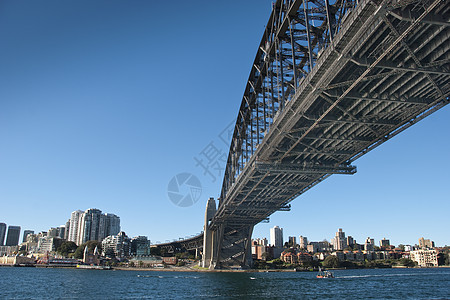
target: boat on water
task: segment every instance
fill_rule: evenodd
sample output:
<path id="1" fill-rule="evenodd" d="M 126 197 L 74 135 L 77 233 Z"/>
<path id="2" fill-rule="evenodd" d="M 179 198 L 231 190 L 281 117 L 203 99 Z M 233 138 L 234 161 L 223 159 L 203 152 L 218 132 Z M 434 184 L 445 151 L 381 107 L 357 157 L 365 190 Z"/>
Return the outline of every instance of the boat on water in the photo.
<path id="1" fill-rule="evenodd" d="M 318 278 L 334 278 L 334 274 L 332 272 L 325 270 L 321 270 L 319 267 L 319 271 L 317 275 L 315 276 Z"/>

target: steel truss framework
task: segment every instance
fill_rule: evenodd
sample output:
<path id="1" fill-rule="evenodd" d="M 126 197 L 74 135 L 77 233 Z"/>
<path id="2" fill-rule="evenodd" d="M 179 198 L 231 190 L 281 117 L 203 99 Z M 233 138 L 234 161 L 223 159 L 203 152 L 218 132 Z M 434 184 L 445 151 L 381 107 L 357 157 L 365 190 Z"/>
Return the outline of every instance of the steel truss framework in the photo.
<path id="1" fill-rule="evenodd" d="M 252 66 L 238 115 L 230 148 L 217 212 L 210 225 L 216 236 L 216 267 L 245 266 L 249 261 L 249 245 L 253 227 L 279 209 L 286 209 L 288 203 L 332 174 L 352 174 L 357 171 L 350 163 L 448 103 L 450 86 L 450 28 L 450 2 L 437 0 L 363 0 L 358 2 L 347 0 L 279 0 L 275 3 Z"/>

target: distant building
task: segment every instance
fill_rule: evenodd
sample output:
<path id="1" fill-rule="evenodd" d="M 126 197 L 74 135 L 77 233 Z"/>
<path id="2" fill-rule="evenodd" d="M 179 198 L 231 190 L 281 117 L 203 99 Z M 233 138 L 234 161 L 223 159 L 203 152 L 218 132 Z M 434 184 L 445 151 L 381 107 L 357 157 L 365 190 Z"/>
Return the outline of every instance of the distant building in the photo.
<path id="1" fill-rule="evenodd" d="M 342 230 L 342 228 L 339 228 L 335 235 L 335 237 L 331 240 L 334 249 L 339 251 L 345 249 L 347 245 L 347 240 L 346 242 L 345 234 Z"/>
<path id="2" fill-rule="evenodd" d="M 419 248 L 434 248 L 434 242 L 429 239 L 425 239 L 422 237 L 420 238 L 419 239 Z"/>
<path id="3" fill-rule="evenodd" d="M 6 232 L 6 224 L 4 223 L 0 223 L 0 246 L 3 246 L 4 244 Z"/>
<path id="4" fill-rule="evenodd" d="M 19 239 L 21 227 L 19 226 L 8 226 L 8 230 L 6 242 L 6 246 L 15 246 L 19 244 Z"/>
<path id="5" fill-rule="evenodd" d="M 27 240 L 28 233 L 29 234 L 34 234 L 34 231 L 32 230 L 24 230 L 23 235 L 23 237 L 22 242 L 26 242 Z"/>
<path id="6" fill-rule="evenodd" d="M 59 234 L 56 236 L 62 239 L 64 239 L 65 238 L 66 226 L 64 225 L 62 225 L 57 228 L 58 229 L 57 233 Z"/>
<path id="7" fill-rule="evenodd" d="M 288 239 L 289 244 L 293 246 L 294 248 L 297 244 L 296 241 L 296 237 L 294 236 L 289 236 Z"/>
<path id="8" fill-rule="evenodd" d="M 106 236 L 113 235 L 117 235 L 120 231 L 120 217 L 119 217 L 116 215 L 111 213 L 107 213 L 105 214 L 106 220 L 106 227 L 105 234 Z"/>
<path id="9" fill-rule="evenodd" d="M 390 242 L 389 239 L 382 238 L 384 239 L 380 240 L 380 247 L 384 249 L 388 248 L 390 246 Z"/>
<path id="10" fill-rule="evenodd" d="M 64 232 L 64 236 L 68 235 L 68 240 L 75 242 L 78 246 L 90 240 L 102 241 L 106 236 L 117 235 L 120 231 L 120 219 L 117 215 L 109 213 L 103 214 L 101 210 L 92 208 L 83 212 L 79 210 L 72 212 L 71 217 L 65 227 L 68 234 Z M 60 234 L 62 234 L 62 226 L 60 229 Z"/>
<path id="11" fill-rule="evenodd" d="M 279 247 L 279 248 L 283 247 L 283 229 L 278 226 L 274 226 L 274 227 L 270 229 L 270 243 L 272 246 Z"/>
<path id="12" fill-rule="evenodd" d="M 353 238 L 352 236 L 348 236 L 346 239 L 346 243 L 347 247 L 353 248 L 356 242 Z"/>
<path id="13" fill-rule="evenodd" d="M 438 265 L 437 253 L 435 249 L 421 249 L 419 250 L 415 250 L 410 252 L 410 259 L 416 262 L 417 262 L 420 267 L 437 267 Z"/>
<path id="14" fill-rule="evenodd" d="M 102 214 L 102 211 L 98 209 L 88 209 L 81 215 L 78 230 L 78 246 L 86 242 L 91 240 L 102 241 L 105 237 L 105 231 L 106 219 L 104 214 Z"/>
<path id="15" fill-rule="evenodd" d="M 299 236 L 299 248 L 302 249 L 307 249 L 308 242 L 307 237 Z"/>
<path id="16" fill-rule="evenodd" d="M 272 258 L 276 257 L 274 255 L 274 248 L 273 246 L 269 246 L 267 242 L 267 239 L 255 239 L 257 240 L 252 240 L 252 258 L 261 260 L 262 259 L 267 259 L 268 257 Z"/>
<path id="17" fill-rule="evenodd" d="M 130 247 L 131 241 L 125 233 L 126 232 L 120 232 L 116 235 L 109 236 L 103 239 L 102 244 L 102 250 L 104 256 L 114 256 L 118 258 L 122 258 L 130 256 Z"/>
<path id="18" fill-rule="evenodd" d="M 145 236 L 138 236 L 131 239 L 130 250 L 131 257 L 132 256 L 146 256 L 150 255 L 150 240 Z"/>
<path id="19" fill-rule="evenodd" d="M 59 247 L 62 244 L 63 240 L 58 237 L 50 236 L 46 236 L 44 237 L 40 237 L 38 241 L 38 244 L 37 249 L 39 253 L 55 252 Z"/>
<path id="20" fill-rule="evenodd" d="M 68 236 L 68 240 L 74 242 L 78 245 L 78 235 L 79 223 L 81 215 L 83 212 L 80 210 L 78 210 L 71 213 L 70 224 L 69 232 Z"/>
<path id="21" fill-rule="evenodd" d="M 50 237 L 58 237 L 58 228 L 55 228 L 54 227 L 50 228 L 47 232 L 47 236 Z"/>
<path id="22" fill-rule="evenodd" d="M 366 251 L 374 251 L 374 239 L 372 239 L 369 237 L 365 240 L 364 249 Z"/>
<path id="23" fill-rule="evenodd" d="M 323 242 L 309 242 L 309 244 L 307 246 L 307 251 L 311 253 L 324 252 L 330 251 L 330 243 L 326 241 L 321 241 Z"/>
<path id="24" fill-rule="evenodd" d="M 65 227 L 64 237 L 63 238 L 68 241 L 69 240 L 70 224 L 70 219 L 66 222 Z"/>
<path id="25" fill-rule="evenodd" d="M 253 239 L 252 241 L 252 245 L 257 245 L 268 246 L 269 244 L 267 239 L 265 238 L 259 239 L 261 238 L 256 238 L 258 239 Z"/>

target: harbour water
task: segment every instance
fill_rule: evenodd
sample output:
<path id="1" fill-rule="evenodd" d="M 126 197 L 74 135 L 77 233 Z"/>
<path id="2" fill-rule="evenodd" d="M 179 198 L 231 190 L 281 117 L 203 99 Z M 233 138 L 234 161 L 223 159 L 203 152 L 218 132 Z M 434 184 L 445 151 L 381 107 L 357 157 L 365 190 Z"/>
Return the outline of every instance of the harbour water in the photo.
<path id="1" fill-rule="evenodd" d="M 384 269 L 338 270 L 334 271 L 335 279 L 317 279 L 315 272 L 172 272 L 158 272 L 106 270 L 55 269 L 8 267 L 0 267 L 0 299 L 168 299 L 317 299 L 450 299 L 450 268 L 414 269 Z"/>

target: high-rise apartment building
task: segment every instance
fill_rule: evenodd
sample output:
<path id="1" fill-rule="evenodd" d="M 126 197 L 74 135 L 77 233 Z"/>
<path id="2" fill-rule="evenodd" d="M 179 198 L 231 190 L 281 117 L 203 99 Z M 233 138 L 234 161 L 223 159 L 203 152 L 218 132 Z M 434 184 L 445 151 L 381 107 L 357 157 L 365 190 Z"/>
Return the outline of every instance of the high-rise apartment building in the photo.
<path id="1" fill-rule="evenodd" d="M 374 251 L 375 244 L 374 243 L 374 239 L 372 239 L 369 237 L 365 240 L 364 249 L 366 251 Z"/>
<path id="2" fill-rule="evenodd" d="M 347 244 L 347 242 L 345 236 L 345 232 L 342 231 L 342 228 L 339 228 L 335 235 L 335 236 L 332 240 L 333 248 L 336 250 L 343 250 L 346 248 Z"/>
<path id="3" fill-rule="evenodd" d="M 71 213 L 70 224 L 69 231 L 68 240 L 74 242 L 78 245 L 78 231 L 79 223 L 81 216 L 82 213 L 83 215 L 83 211 L 79 210 L 78 210 Z"/>
<path id="4" fill-rule="evenodd" d="M 70 224 L 70 219 L 66 222 L 65 227 L 64 237 L 63 237 L 65 240 L 69 240 Z"/>
<path id="5" fill-rule="evenodd" d="M 90 240 L 95 240 L 100 241 L 105 237 L 106 221 L 106 217 L 101 210 L 97 209 L 88 209 L 82 214 L 79 222 L 78 231 L 78 246 Z"/>
<path id="6" fill-rule="evenodd" d="M 308 242 L 307 237 L 299 236 L 299 245 L 300 249 L 307 249 Z"/>
<path id="7" fill-rule="evenodd" d="M 8 226 L 8 229 L 6 241 L 6 246 L 15 246 L 19 244 L 19 239 L 21 227 L 19 226 Z"/>
<path id="8" fill-rule="evenodd" d="M 117 215 L 109 213 L 107 213 L 105 214 L 106 218 L 106 227 L 105 236 L 116 235 L 120 232 L 120 217 L 117 216 Z"/>
<path id="9" fill-rule="evenodd" d="M 419 239 L 419 248 L 433 248 L 434 246 L 434 241 L 433 243 L 430 239 L 426 239 L 422 237 L 420 238 Z"/>
<path id="10" fill-rule="evenodd" d="M 296 237 L 294 236 L 289 236 L 288 239 L 289 244 L 293 246 L 291 247 L 295 247 L 297 245 L 296 241 Z"/>
<path id="11" fill-rule="evenodd" d="M 0 223 L 0 246 L 3 246 L 4 244 L 6 232 L 6 224 L 4 223 Z"/>
<path id="12" fill-rule="evenodd" d="M 109 213 L 103 214 L 101 210 L 92 208 L 84 211 L 79 210 L 72 212 L 71 217 L 68 221 L 65 226 L 59 227 L 59 236 L 62 238 L 67 235 L 69 241 L 74 241 L 78 246 L 90 240 L 102 241 L 106 237 L 112 235 L 117 235 L 120 231 L 120 217 L 114 214 Z M 65 232 L 63 232 L 62 228 L 66 227 Z"/>
<path id="13" fill-rule="evenodd" d="M 272 246 L 279 247 L 283 247 L 283 229 L 278 226 L 274 226 L 274 227 L 270 229 L 270 242 Z"/>
<path id="14" fill-rule="evenodd" d="M 390 246 L 390 243 L 389 239 L 383 238 L 384 239 L 380 240 L 380 247 L 384 249 Z"/>
<path id="15" fill-rule="evenodd" d="M 27 240 L 28 233 L 29 234 L 34 234 L 34 231 L 32 230 L 24 230 L 23 235 L 23 237 L 22 242 L 26 242 Z"/>

